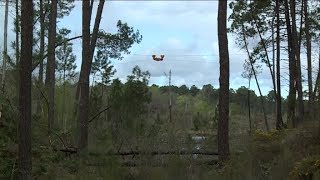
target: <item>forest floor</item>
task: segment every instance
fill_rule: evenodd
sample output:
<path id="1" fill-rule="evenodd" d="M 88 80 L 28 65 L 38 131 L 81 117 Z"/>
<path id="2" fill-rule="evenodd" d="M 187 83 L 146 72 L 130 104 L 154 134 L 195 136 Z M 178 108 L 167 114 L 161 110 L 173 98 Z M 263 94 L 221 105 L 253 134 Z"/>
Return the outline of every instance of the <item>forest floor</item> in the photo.
<path id="1" fill-rule="evenodd" d="M 104 154 L 86 152 L 78 154 L 68 155 L 62 152 L 54 152 L 50 149 L 34 146 L 33 151 L 33 179 L 45 179 L 49 178 L 58 179 L 108 179 L 167 180 L 175 179 L 188 180 L 208 179 L 261 180 L 275 179 L 284 180 L 299 179 L 320 180 L 320 134 L 317 121 L 308 121 L 301 124 L 298 128 L 279 131 L 273 130 L 269 132 L 259 130 L 253 131 L 250 135 L 247 131 L 231 133 L 230 138 L 231 157 L 229 161 L 223 164 L 217 162 L 217 156 L 195 155 L 144 155 L 120 156 L 112 156 Z M 16 168 L 15 163 L 15 154 L 9 149 L 1 148 L 1 172 L 5 172 L 9 178 Z M 195 135 L 209 135 L 200 146 L 204 150 L 216 150 L 216 136 L 209 133 L 200 133 L 192 132 Z M 135 164 L 122 163 L 128 159 Z M 177 143 L 172 144 L 180 147 Z M 193 144 L 191 148 L 197 147 Z"/>

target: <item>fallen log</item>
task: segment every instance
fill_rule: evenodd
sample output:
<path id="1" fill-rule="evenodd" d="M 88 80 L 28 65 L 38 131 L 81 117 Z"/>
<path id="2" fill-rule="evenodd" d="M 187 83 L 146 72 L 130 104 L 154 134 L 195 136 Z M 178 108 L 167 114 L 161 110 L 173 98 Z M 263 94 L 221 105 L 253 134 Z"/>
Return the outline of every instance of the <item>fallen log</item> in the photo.
<path id="1" fill-rule="evenodd" d="M 153 161 L 149 162 L 133 161 L 127 161 L 120 163 L 120 166 L 125 167 L 145 167 L 166 167 L 170 166 L 170 162 L 165 162 Z M 217 160 L 203 160 L 199 161 L 196 160 L 191 164 L 196 165 L 215 165 L 219 163 L 219 161 Z M 105 163 L 86 163 L 87 166 L 102 167 L 110 165 L 110 164 L 103 162 Z"/>
<path id="2" fill-rule="evenodd" d="M 156 151 L 147 151 L 135 150 L 131 150 L 129 151 L 110 152 L 104 153 L 91 153 L 89 154 L 96 155 L 117 155 L 121 156 L 134 155 L 153 155 L 151 156 L 158 155 L 218 155 L 218 153 L 217 152 L 201 150 L 180 150 L 176 150 L 160 151 L 162 150 Z"/>
<path id="3" fill-rule="evenodd" d="M 121 151 L 115 152 L 111 151 L 104 153 L 89 152 L 89 155 L 99 156 L 99 155 L 118 156 L 122 156 L 135 155 L 133 156 L 140 155 L 149 155 L 153 156 L 158 155 L 218 155 L 218 153 L 213 151 L 197 150 L 171 150 L 165 151 L 161 150 L 157 151 L 150 151 L 144 150 L 146 151 L 138 150 L 131 150 L 129 151 Z M 66 148 L 64 149 L 60 149 L 60 151 L 66 153 L 75 154 L 78 152 L 76 148 Z"/>
<path id="4" fill-rule="evenodd" d="M 60 149 L 60 151 L 65 153 L 72 154 L 76 154 L 78 152 L 76 148 L 67 148 L 63 149 Z"/>
<path id="5" fill-rule="evenodd" d="M 123 167 L 144 167 L 142 166 L 151 167 L 166 167 L 170 166 L 170 163 L 142 163 L 129 162 L 125 162 L 120 165 Z M 193 164 L 196 165 L 215 165 L 219 163 L 218 161 L 214 161 L 212 160 L 213 161 L 200 162 Z"/>

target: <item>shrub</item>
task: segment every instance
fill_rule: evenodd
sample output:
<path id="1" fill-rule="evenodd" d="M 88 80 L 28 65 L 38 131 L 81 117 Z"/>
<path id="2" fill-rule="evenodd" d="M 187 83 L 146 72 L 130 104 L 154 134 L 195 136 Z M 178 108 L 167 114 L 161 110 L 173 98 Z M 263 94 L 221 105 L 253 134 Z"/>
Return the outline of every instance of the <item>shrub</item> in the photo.
<path id="1" fill-rule="evenodd" d="M 317 156 L 312 156 L 305 158 L 300 161 L 296 162 L 293 169 L 290 173 L 290 176 L 295 179 L 312 179 L 313 174 L 320 171 L 320 155 L 315 155 Z"/>

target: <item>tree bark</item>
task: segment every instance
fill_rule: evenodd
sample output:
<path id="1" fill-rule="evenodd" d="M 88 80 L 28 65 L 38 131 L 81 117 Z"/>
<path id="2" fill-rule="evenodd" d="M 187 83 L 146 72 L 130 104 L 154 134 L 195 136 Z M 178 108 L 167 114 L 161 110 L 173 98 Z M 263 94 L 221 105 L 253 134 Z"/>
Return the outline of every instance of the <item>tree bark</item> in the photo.
<path id="1" fill-rule="evenodd" d="M 98 33 L 100 23 L 104 4 L 105 0 L 100 0 L 99 3 L 96 17 L 92 35 L 90 40 L 90 28 L 91 10 L 90 1 L 83 1 L 82 4 L 83 19 L 82 20 L 82 37 L 83 41 L 82 46 L 82 61 L 79 82 L 78 84 L 79 88 L 79 92 L 76 94 L 79 94 L 78 117 L 79 132 L 78 145 L 78 149 L 85 149 L 88 144 L 88 128 L 89 96 L 89 79 L 94 51 L 96 44 Z M 75 98 L 78 100 L 78 97 Z"/>
<path id="2" fill-rule="evenodd" d="M 312 118 L 314 113 L 313 105 L 314 97 L 313 99 L 312 74 L 312 68 L 311 49 L 311 43 L 310 30 L 308 8 L 308 0 L 304 0 L 304 5 L 305 23 L 305 28 L 307 47 L 307 63 L 308 81 L 308 93 L 309 99 L 308 104 L 309 108 L 309 117 Z"/>
<path id="3" fill-rule="evenodd" d="M 320 84 L 320 47 L 319 45 L 318 56 L 318 70 L 315 86 L 313 92 L 314 100 L 316 97 L 318 92 L 318 88 Z"/>
<path id="4" fill-rule="evenodd" d="M 90 58 L 92 64 L 92 61 L 95 49 L 98 36 L 99 28 L 102 15 L 104 5 L 105 1 L 106 0 L 100 0 L 98 5 L 97 14 L 96 14 L 94 26 L 90 42 Z M 89 38 L 90 36 L 90 31 L 89 33 Z M 90 71 L 91 69 L 91 64 L 90 66 Z M 89 73 L 90 75 L 90 72 Z"/>
<path id="5" fill-rule="evenodd" d="M 251 109 L 250 94 L 251 80 L 251 74 L 249 78 L 248 93 L 248 111 L 249 125 L 249 131 L 250 135 L 252 131 L 252 127 L 251 114 Z"/>
<path id="6" fill-rule="evenodd" d="M 293 44 L 294 42 L 292 38 L 291 25 L 289 10 L 288 0 L 285 0 L 284 5 L 285 3 L 285 10 L 286 26 L 288 37 L 288 46 L 289 66 L 289 87 L 288 106 L 288 122 L 292 122 L 293 127 L 296 127 L 295 113 L 296 97 L 295 83 L 296 81 L 296 69 L 295 52 L 295 48 Z"/>
<path id="7" fill-rule="evenodd" d="M 39 9 L 40 17 L 40 40 L 39 57 L 39 75 L 38 79 L 39 87 L 41 90 L 43 86 L 43 67 L 44 69 L 43 62 L 44 58 L 45 38 L 45 19 L 44 8 L 43 0 L 40 0 L 40 11 Z M 42 112 L 41 100 L 42 98 L 40 94 L 39 97 L 37 104 L 37 112 L 38 114 Z"/>
<path id="8" fill-rule="evenodd" d="M 277 20 L 276 31 L 276 47 L 277 45 L 276 59 L 277 69 L 276 67 L 277 73 L 277 95 L 276 102 L 277 100 L 276 107 L 276 116 L 277 114 L 276 121 L 276 129 L 280 130 L 281 129 L 283 128 L 282 111 L 281 106 L 282 108 L 281 90 L 281 79 L 280 74 L 281 76 L 280 67 L 280 45 L 280 5 L 279 0 L 276 0 L 276 16 Z"/>
<path id="9" fill-rule="evenodd" d="M 15 35 L 16 41 L 15 45 L 16 57 L 16 66 L 18 66 L 20 57 L 19 46 L 19 34 L 20 30 L 19 23 L 20 19 L 19 18 L 19 0 L 16 0 L 15 8 L 16 12 L 15 10 L 16 14 L 16 20 L 15 24 L 16 36 Z"/>
<path id="10" fill-rule="evenodd" d="M 57 0 L 52 0 L 51 2 L 50 21 L 49 25 L 48 44 L 48 59 L 46 77 L 46 84 L 48 96 L 49 105 L 48 108 L 48 133 L 50 134 L 51 131 L 54 125 L 54 121 L 55 117 L 54 118 L 55 106 L 54 100 L 55 92 L 55 63 L 55 49 L 56 29 L 57 9 Z"/>
<path id="11" fill-rule="evenodd" d="M 275 26 L 276 14 L 277 13 L 276 8 L 277 8 L 275 5 L 274 10 L 275 10 L 274 14 L 272 18 L 271 25 L 272 29 L 271 27 L 272 39 L 272 67 L 273 75 L 273 79 L 275 82 L 275 87 L 276 89 L 274 89 L 275 95 L 275 109 L 274 109 L 275 111 L 276 121 L 278 116 L 278 112 L 277 108 L 278 104 L 277 105 L 278 101 L 277 90 L 278 90 L 277 87 L 276 70 L 276 66 L 275 53 L 276 53 L 275 46 L 275 29 L 274 31 Z"/>
<path id="12" fill-rule="evenodd" d="M 40 64 L 39 71 L 39 82 L 42 87 L 43 81 L 43 67 L 44 51 L 45 31 L 45 22 L 44 11 L 43 6 L 44 8 L 43 0 L 40 0 L 40 41 L 39 58 L 39 66 Z"/>
<path id="13" fill-rule="evenodd" d="M 320 83 L 320 48 L 319 46 L 318 55 L 318 72 L 315 85 L 313 93 L 314 101 L 316 98 L 317 97 L 317 101 L 319 101 L 319 88 L 318 90 Z M 314 117 L 318 115 L 319 115 L 319 111 L 314 111 Z M 320 117 L 319 119 L 319 137 L 320 135 Z M 318 95 L 318 97 L 316 96 Z M 316 119 L 315 117 L 314 119 Z"/>
<path id="14" fill-rule="evenodd" d="M 7 47 L 7 41 L 8 33 L 7 35 L 8 25 L 8 14 L 9 4 L 9 0 L 6 0 L 5 6 L 5 10 L 4 27 L 4 38 L 3 47 L 4 45 L 3 56 L 2 72 L 1 75 L 1 92 L 4 96 L 5 90 L 5 84 L 6 66 L 8 56 Z M 0 107 L 0 120 L 2 117 L 3 106 L 1 102 Z"/>
<path id="15" fill-rule="evenodd" d="M 5 80 L 6 69 L 7 57 L 8 57 L 7 50 L 7 41 L 8 33 L 7 35 L 8 27 L 8 18 L 9 0 L 6 0 L 5 7 L 4 30 L 4 43 L 3 60 L 2 71 L 1 88 L 2 92 L 4 92 Z M 2 107 L 1 108 L 2 110 Z"/>
<path id="16" fill-rule="evenodd" d="M 298 44 L 297 32 L 296 21 L 296 1 L 294 0 L 290 0 L 290 9 L 292 21 L 292 27 L 291 25 L 292 31 L 292 48 L 296 50 L 293 51 L 295 52 L 294 54 L 296 70 L 296 89 L 298 93 L 298 97 L 297 102 L 298 102 L 297 113 L 297 122 L 302 120 L 303 118 L 304 113 L 303 96 L 302 88 L 301 69 L 300 54 L 300 50 Z"/>
<path id="17" fill-rule="evenodd" d="M 66 120 L 67 122 L 66 117 L 66 109 L 65 111 L 66 103 L 66 71 L 67 57 L 64 57 L 63 74 L 63 97 L 62 112 L 63 110 L 62 114 L 63 128 L 63 132 L 65 133 L 67 132 L 66 123 L 67 125 Z M 66 49 L 67 43 L 65 43 L 64 46 L 64 54 L 66 54 Z"/>
<path id="18" fill-rule="evenodd" d="M 32 167 L 31 156 L 31 85 L 32 63 L 32 55 L 33 33 L 33 1 L 25 1 L 25 0 L 20 3 L 22 4 L 21 9 L 21 54 L 20 79 L 19 107 L 20 115 L 18 129 L 18 137 L 19 135 L 18 144 L 18 173 L 19 179 L 31 179 L 31 171 Z"/>
<path id="19" fill-rule="evenodd" d="M 83 0 L 82 3 L 82 38 L 83 39 L 82 44 L 82 61 L 80 74 L 78 86 L 79 86 L 79 97 L 78 114 L 79 132 L 78 147 L 79 149 L 83 149 L 87 147 L 88 141 L 88 116 L 89 90 L 89 76 L 85 76 L 86 73 L 87 75 L 90 71 L 89 67 L 90 63 L 89 61 L 90 57 L 90 16 L 91 18 L 90 9 L 90 2 L 88 1 Z"/>
<path id="20" fill-rule="evenodd" d="M 218 152 L 220 160 L 227 160 L 230 154 L 229 149 L 229 53 L 228 49 L 227 26 L 226 22 L 227 18 L 227 0 L 219 0 L 218 11 L 218 30 L 219 52 L 220 73 L 219 82 L 220 86 L 219 95 L 219 109 L 218 132 Z"/>

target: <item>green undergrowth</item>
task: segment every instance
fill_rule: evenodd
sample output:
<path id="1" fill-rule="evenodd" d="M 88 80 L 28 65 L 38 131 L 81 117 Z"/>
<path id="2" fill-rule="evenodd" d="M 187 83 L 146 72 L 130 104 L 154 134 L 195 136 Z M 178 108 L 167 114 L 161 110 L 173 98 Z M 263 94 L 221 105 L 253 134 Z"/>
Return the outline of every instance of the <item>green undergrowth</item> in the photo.
<path id="1" fill-rule="evenodd" d="M 157 162 L 162 163 L 164 157 L 134 157 L 134 159 L 144 163 L 144 166 L 130 167 L 122 166 L 123 157 L 110 156 L 104 155 L 100 152 L 108 152 L 110 149 L 97 148 L 77 154 L 68 154 L 58 151 L 54 151 L 52 147 L 44 146 L 43 143 L 34 143 L 32 150 L 32 163 L 33 167 L 32 171 L 34 179 L 46 179 L 50 178 L 59 179 L 142 179 L 203 179 L 240 180 L 244 179 L 249 180 L 304 180 L 316 180 L 320 179 L 320 138 L 319 133 L 315 130 L 318 126 L 308 126 L 295 129 L 285 129 L 280 131 L 274 130 L 269 131 L 257 130 L 252 132 L 251 135 L 245 133 L 235 136 L 230 136 L 231 150 L 231 155 L 229 160 L 223 163 L 203 164 L 197 164 L 191 157 L 173 156 L 167 159 L 164 167 L 153 167 L 151 164 Z M 0 167 L 0 179 L 10 179 L 16 173 L 17 165 L 16 159 L 17 155 L 17 146 L 11 138 L 1 138 L 1 144 L 0 158 L 1 162 Z M 215 142 L 213 138 L 209 142 Z"/>
<path id="2" fill-rule="evenodd" d="M 307 127 L 302 126 L 296 129 L 285 129 L 280 131 L 274 130 L 269 131 L 257 130 L 253 132 L 250 136 L 246 136 L 238 141 L 238 144 L 234 144 L 232 150 L 230 160 L 220 167 L 210 171 L 208 174 L 216 179 L 230 179 L 239 180 L 243 179 L 252 180 L 274 180 L 301 180 L 305 179 L 310 180 L 320 180 L 320 137 L 316 129 L 319 128 L 315 126 Z M 247 140 L 241 140 L 245 138 Z"/>

